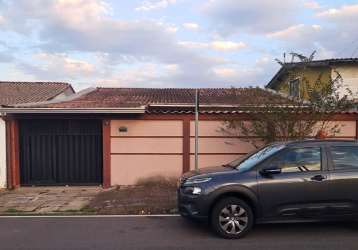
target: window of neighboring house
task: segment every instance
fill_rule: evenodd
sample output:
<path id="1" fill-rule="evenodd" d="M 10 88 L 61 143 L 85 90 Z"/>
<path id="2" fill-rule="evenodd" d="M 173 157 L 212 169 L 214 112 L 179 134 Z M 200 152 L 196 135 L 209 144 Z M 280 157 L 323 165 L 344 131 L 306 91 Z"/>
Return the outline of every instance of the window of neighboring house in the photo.
<path id="1" fill-rule="evenodd" d="M 300 96 L 300 81 L 297 77 L 297 79 L 291 80 L 289 83 L 289 95 L 295 97 L 299 98 Z"/>

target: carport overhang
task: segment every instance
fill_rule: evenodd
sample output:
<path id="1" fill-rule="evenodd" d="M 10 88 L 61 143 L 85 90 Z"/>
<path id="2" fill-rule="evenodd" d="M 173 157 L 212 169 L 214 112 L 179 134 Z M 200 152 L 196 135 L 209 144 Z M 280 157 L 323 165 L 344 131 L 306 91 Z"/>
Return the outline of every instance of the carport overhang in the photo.
<path id="1" fill-rule="evenodd" d="M 125 115 L 143 115 L 146 111 L 146 106 L 140 106 L 136 107 L 110 108 L 48 108 L 26 107 L 0 107 L 0 119 L 4 119 L 6 123 L 6 127 L 7 163 L 6 161 L 7 169 L 7 188 L 11 189 L 20 187 L 20 166 L 19 143 L 19 124 L 18 120 L 24 117 L 28 117 L 33 115 L 47 117 L 54 117 L 52 118 L 60 117 L 60 119 L 67 116 L 73 117 L 79 115 L 82 117 L 90 116 L 91 118 L 96 117 L 102 121 L 103 157 L 103 175 L 102 186 L 105 188 L 109 188 L 111 184 L 111 169 L 110 154 L 111 150 L 110 139 L 110 120 L 106 117 L 113 115 L 117 116 L 122 114 Z"/>

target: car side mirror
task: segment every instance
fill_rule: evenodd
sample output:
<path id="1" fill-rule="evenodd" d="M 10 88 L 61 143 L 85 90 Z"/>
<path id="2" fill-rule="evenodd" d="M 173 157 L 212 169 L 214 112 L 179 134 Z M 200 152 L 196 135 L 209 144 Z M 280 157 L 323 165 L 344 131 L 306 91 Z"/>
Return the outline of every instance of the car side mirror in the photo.
<path id="1" fill-rule="evenodd" d="M 274 166 L 276 167 L 271 167 L 264 169 L 260 170 L 260 174 L 264 176 L 268 176 L 272 175 L 279 174 L 282 172 L 282 169 L 278 167 Z"/>

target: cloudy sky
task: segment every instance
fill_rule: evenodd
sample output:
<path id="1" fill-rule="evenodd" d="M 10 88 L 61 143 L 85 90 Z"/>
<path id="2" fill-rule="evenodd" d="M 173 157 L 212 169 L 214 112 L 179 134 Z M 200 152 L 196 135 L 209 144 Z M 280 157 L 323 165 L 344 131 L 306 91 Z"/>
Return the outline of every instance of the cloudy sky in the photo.
<path id="1" fill-rule="evenodd" d="M 283 59 L 283 53 L 293 51 L 309 55 L 313 50 L 317 50 L 316 59 L 336 57 L 358 57 L 358 1 L 342 0 L 166 0 L 0 0 L 0 68 L 1 80 L 36 80 L 69 81 L 77 90 L 92 86 L 169 87 L 217 87 L 265 85 L 279 67 L 274 58 Z"/>

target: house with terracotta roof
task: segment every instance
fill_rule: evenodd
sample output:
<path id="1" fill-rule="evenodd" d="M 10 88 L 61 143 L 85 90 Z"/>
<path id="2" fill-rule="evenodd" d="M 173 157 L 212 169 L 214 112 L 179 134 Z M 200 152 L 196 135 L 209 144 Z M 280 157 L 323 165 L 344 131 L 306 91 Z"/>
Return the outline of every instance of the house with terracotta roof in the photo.
<path id="1" fill-rule="evenodd" d="M 324 84 L 329 83 L 332 79 L 336 79 L 338 76 L 341 77 L 343 85 L 348 88 L 354 93 L 358 93 L 358 58 L 340 58 L 336 59 L 315 60 L 308 62 L 298 62 L 284 63 L 278 72 L 277 72 L 265 87 L 273 90 L 283 92 L 291 96 L 304 98 L 309 90 L 316 81 L 320 78 L 323 85 Z"/>
<path id="2" fill-rule="evenodd" d="M 27 103 L 33 103 L 53 100 L 59 100 L 75 93 L 71 85 L 67 83 L 53 82 L 10 82 L 0 81 L 0 107 L 6 107 L 10 105 L 20 104 Z M 0 110 L 0 188 L 5 187 L 6 185 L 6 155 L 6 127 L 5 123 L 6 117 Z"/>
<path id="3" fill-rule="evenodd" d="M 8 105 L 0 110 L 7 118 L 7 144 L 9 149 L 8 166 L 9 171 L 8 186 L 13 187 L 32 185 L 102 185 L 106 187 L 117 185 L 131 185 L 136 183 L 139 179 L 157 175 L 168 176 L 178 176 L 194 168 L 194 153 L 195 135 L 194 111 L 195 89 L 185 89 L 119 88 L 95 88 L 84 90 L 61 100 L 53 100 L 37 103 Z M 260 106 L 267 101 L 274 102 L 279 105 L 287 103 L 287 98 L 273 91 L 257 88 L 240 88 L 234 89 L 226 88 L 204 88 L 199 90 L 200 108 L 199 121 L 199 167 L 222 164 L 243 156 L 255 148 L 243 136 L 226 134 L 222 132 L 223 121 L 233 117 L 249 121 L 251 112 L 260 112 Z M 357 138 L 357 112 L 349 112 L 335 116 L 337 121 L 345 125 L 336 138 Z"/>

